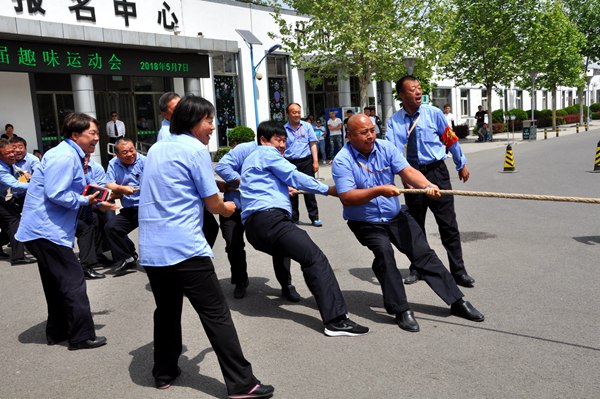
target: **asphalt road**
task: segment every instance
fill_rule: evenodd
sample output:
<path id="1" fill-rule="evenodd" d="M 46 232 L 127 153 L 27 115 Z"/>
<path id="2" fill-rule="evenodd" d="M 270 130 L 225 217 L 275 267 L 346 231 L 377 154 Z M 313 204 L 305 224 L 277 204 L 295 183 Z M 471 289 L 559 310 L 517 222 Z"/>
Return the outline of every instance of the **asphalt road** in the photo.
<path id="1" fill-rule="evenodd" d="M 600 322 L 599 205 L 461 197 L 455 198 L 467 270 L 476 280 L 476 288 L 462 289 L 467 299 L 486 315 L 486 321 L 478 324 L 450 316 L 448 307 L 422 282 L 406 287 L 409 300 L 422 329 L 416 334 L 401 331 L 383 309 L 380 289 L 371 270 L 372 254 L 358 243 L 341 218 L 341 205 L 336 198 L 318 197 L 323 228 L 303 226 L 329 257 L 354 319 L 372 329 L 367 336 L 352 338 L 325 338 L 319 316 L 298 266 L 292 270 L 295 283 L 304 300 L 294 305 L 281 299 L 268 256 L 248 248 L 250 285 L 246 299 L 233 300 L 223 239 L 219 238 L 215 248 L 215 265 L 229 301 L 244 351 L 261 381 L 276 386 L 276 398 L 312 399 L 317 398 L 599 398 L 600 386 Z M 106 335 L 109 344 L 99 349 L 70 352 L 64 345 L 45 345 L 45 302 L 36 265 L 14 267 L 0 261 L 0 398 L 223 398 L 226 394 L 217 362 L 195 313 L 186 302 L 183 319 L 184 351 L 180 363 L 183 373 L 174 386 L 164 392 L 154 389 L 151 375 L 153 298 L 144 272 L 87 282 L 98 335 Z M 600 129 L 536 142 L 518 142 L 513 148 L 518 173 L 502 173 L 506 143 L 464 143 L 472 178 L 464 185 L 453 173 L 455 189 L 591 197 L 600 197 L 599 174 L 591 173 Z M 432 216 L 428 220 L 428 236 L 431 244 L 446 263 Z M 399 252 L 396 259 L 403 274 L 407 273 L 408 261 Z M 320 176 L 330 182 L 330 167 L 323 167 Z M 308 221 L 304 210 L 300 218 Z"/>

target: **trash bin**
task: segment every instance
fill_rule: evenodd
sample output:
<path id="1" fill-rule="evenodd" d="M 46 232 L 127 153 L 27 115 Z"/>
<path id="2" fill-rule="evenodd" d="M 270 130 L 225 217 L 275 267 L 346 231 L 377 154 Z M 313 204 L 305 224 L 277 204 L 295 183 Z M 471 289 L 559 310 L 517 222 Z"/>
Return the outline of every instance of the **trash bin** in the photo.
<path id="1" fill-rule="evenodd" d="M 523 131 L 522 135 L 523 140 L 536 140 L 537 138 L 537 131 L 536 120 L 523 120 Z"/>

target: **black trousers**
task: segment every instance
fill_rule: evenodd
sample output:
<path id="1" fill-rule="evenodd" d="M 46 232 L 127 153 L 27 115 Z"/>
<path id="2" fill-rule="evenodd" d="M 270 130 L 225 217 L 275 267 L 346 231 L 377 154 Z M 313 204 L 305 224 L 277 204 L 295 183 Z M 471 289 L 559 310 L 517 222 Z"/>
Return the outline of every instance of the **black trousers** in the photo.
<path id="1" fill-rule="evenodd" d="M 48 315 L 46 327 L 46 335 L 48 339 L 57 342 L 68 339 L 70 344 L 75 344 L 90 339 L 96 339 L 95 330 L 86 289 L 86 285 L 82 268 L 71 248 L 59 245 L 45 239 L 36 239 L 26 243 L 28 249 L 36 257 L 48 308 Z"/>
<path id="2" fill-rule="evenodd" d="M 229 394 L 248 391 L 258 383 L 253 374 L 251 365 L 244 357 L 231 315 L 212 263 L 209 257 L 194 257 L 175 265 L 166 267 L 145 267 L 156 303 L 156 309 L 154 313 L 154 360 L 153 375 L 155 379 L 170 380 L 177 376 L 177 364 L 182 351 L 181 315 L 184 295 L 186 296 L 197 313 L 207 336 L 217 357 Z"/>
<path id="3" fill-rule="evenodd" d="M 227 218 L 220 216 L 219 218 L 222 235 L 226 243 L 225 249 L 229 260 L 231 273 L 231 283 L 234 284 L 242 283 L 248 280 L 244 235 L 245 228 L 241 219 L 241 211 L 237 208 L 235 212 L 231 217 Z M 286 287 L 291 284 L 291 271 L 290 273 L 291 263 L 289 258 L 279 258 L 273 257 L 273 265 L 276 277 L 282 287 Z"/>
<path id="4" fill-rule="evenodd" d="M 454 280 L 435 253 L 429 246 L 421 229 L 412 217 L 406 211 L 401 211 L 398 216 L 388 223 L 376 223 L 349 221 L 348 225 L 360 243 L 370 249 L 375 255 L 372 268 L 382 288 L 385 309 L 390 314 L 396 314 L 401 313 L 409 309 L 403 281 L 395 260 L 392 244 L 407 256 L 424 280 L 441 299 L 449 305 L 463 297 Z"/>
<path id="5" fill-rule="evenodd" d="M 134 243 L 129 239 L 128 234 L 138 227 L 138 207 L 130 207 L 126 208 L 122 208 L 119 214 L 109 219 L 105 225 L 105 230 L 106 238 L 109 244 L 113 259 L 115 262 L 119 262 L 131 257 L 137 256 Z"/>
<path id="6" fill-rule="evenodd" d="M 316 300 L 324 325 L 347 313 L 346 304 L 335 276 L 327 258 L 317 245 L 313 242 L 307 233 L 295 225 L 289 215 L 282 209 L 273 208 L 268 210 L 254 213 L 246 222 L 246 234 L 249 242 L 258 250 L 279 258 L 290 258 L 300 264 L 306 284 Z"/>
<path id="7" fill-rule="evenodd" d="M 314 178 L 312 155 L 307 157 L 299 159 L 286 159 L 296 166 L 299 171 Z M 305 205 L 311 222 L 319 219 L 318 207 L 316 198 L 314 194 L 310 194 L 303 194 Z M 299 195 L 295 195 L 290 197 L 292 206 L 292 220 L 296 222 L 299 221 Z"/>
<path id="8" fill-rule="evenodd" d="M 219 225 L 216 219 L 214 214 L 212 214 L 205 206 L 203 214 L 203 226 L 202 228 L 206 241 L 212 249 L 214 245 L 218 236 L 219 230 Z"/>
<path id="9" fill-rule="evenodd" d="M 422 194 L 408 194 L 404 196 L 406 204 L 410 213 L 425 233 L 425 223 L 427 211 L 429 208 L 434 215 L 437 223 L 442 243 L 447 253 L 451 273 L 456 276 L 467 273 L 464 264 L 459 230 L 454 205 L 454 197 L 450 195 L 443 196 L 439 199 L 432 199 Z M 423 168 L 421 171 L 429 181 L 436 185 L 441 189 L 448 190 L 452 189 L 449 173 L 444 161 L 438 161 L 436 166 L 432 168 Z M 411 270 L 414 270 L 413 265 L 411 265 Z"/>
<path id="10" fill-rule="evenodd" d="M 23 243 L 19 242 L 14 238 L 19 226 L 21 215 L 21 208 L 11 201 L 5 201 L 4 199 L 0 199 L 0 227 L 9 237 L 11 245 L 11 261 L 23 258 L 25 256 Z"/>

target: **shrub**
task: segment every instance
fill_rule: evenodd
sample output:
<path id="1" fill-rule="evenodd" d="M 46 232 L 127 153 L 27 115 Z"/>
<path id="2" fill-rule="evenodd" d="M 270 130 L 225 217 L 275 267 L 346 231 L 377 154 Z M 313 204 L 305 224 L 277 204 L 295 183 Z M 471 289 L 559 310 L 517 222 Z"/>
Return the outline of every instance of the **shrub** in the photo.
<path id="1" fill-rule="evenodd" d="M 247 127 L 243 126 L 238 126 L 228 130 L 227 137 L 228 135 L 228 142 L 231 147 L 233 147 L 237 144 L 253 141 L 255 136 L 253 130 Z"/>
<path id="2" fill-rule="evenodd" d="M 563 109 L 559 109 L 561 110 L 556 110 L 556 116 L 559 117 L 559 116 L 562 117 L 567 115 L 567 112 Z"/>
<path id="3" fill-rule="evenodd" d="M 225 155 L 231 150 L 231 147 L 225 146 L 221 147 L 219 147 L 213 157 L 213 161 L 216 162 L 217 162 Z"/>
<path id="4" fill-rule="evenodd" d="M 460 138 L 458 139 L 462 139 L 468 136 L 469 134 L 469 129 L 468 125 L 464 124 L 460 124 L 462 125 L 455 125 L 454 130 L 455 134 Z"/>
<path id="5" fill-rule="evenodd" d="M 505 123 L 501 122 L 496 122 L 492 124 L 492 132 L 495 133 L 501 133 L 507 131 L 507 127 Z"/>
<path id="6" fill-rule="evenodd" d="M 512 109 L 507 112 L 508 115 L 514 115 L 517 121 L 518 120 L 524 120 L 528 119 L 528 115 L 527 114 L 524 110 L 514 108 L 516 109 Z"/>
<path id="7" fill-rule="evenodd" d="M 580 109 L 579 105 L 571 105 L 573 106 L 569 106 L 565 108 L 564 107 L 564 111 L 566 111 L 567 115 L 572 114 L 579 114 L 579 109 Z"/>
<path id="8" fill-rule="evenodd" d="M 593 112 L 591 115 L 592 120 L 599 120 L 600 118 L 600 112 Z"/>
<path id="9" fill-rule="evenodd" d="M 600 111 L 600 103 L 594 103 L 590 105 L 590 109 L 592 113 L 596 113 Z"/>
<path id="10" fill-rule="evenodd" d="M 562 116 L 557 116 L 556 119 L 556 124 L 559 125 L 564 125 L 565 123 L 565 118 Z"/>
<path id="11" fill-rule="evenodd" d="M 501 109 L 499 109 L 492 112 L 492 123 L 503 122 L 504 122 L 503 110 Z"/>
<path id="12" fill-rule="evenodd" d="M 579 115 L 577 114 L 569 114 L 563 117 L 565 122 L 566 123 L 570 124 L 579 122 Z"/>
<path id="13" fill-rule="evenodd" d="M 552 116 L 552 110 L 550 109 L 546 109 L 539 111 L 540 118 L 549 117 L 551 118 Z"/>

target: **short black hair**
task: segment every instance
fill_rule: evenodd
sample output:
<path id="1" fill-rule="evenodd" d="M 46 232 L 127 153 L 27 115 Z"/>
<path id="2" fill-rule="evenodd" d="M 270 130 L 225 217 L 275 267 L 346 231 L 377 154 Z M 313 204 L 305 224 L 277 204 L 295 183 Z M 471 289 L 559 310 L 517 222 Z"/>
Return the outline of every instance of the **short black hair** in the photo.
<path id="1" fill-rule="evenodd" d="M 186 95 L 180 101 L 173 112 L 170 123 L 170 132 L 174 134 L 182 134 L 191 132 L 192 128 L 205 118 L 210 118 L 214 117 L 215 109 L 212 103 L 202 97 L 193 95 Z"/>
<path id="2" fill-rule="evenodd" d="M 63 124 L 63 134 L 65 138 L 71 138 L 73 133 L 81 134 L 86 130 L 90 128 L 91 122 L 99 126 L 97 119 L 86 114 L 80 113 L 69 113 L 65 118 Z"/>
<path id="3" fill-rule="evenodd" d="M 173 92 L 165 92 L 159 99 L 159 108 L 161 112 L 166 112 L 168 109 L 168 105 L 173 99 L 180 98 L 180 97 L 177 93 Z"/>
<path id="4" fill-rule="evenodd" d="M 10 140 L 10 143 L 14 144 L 17 143 L 21 142 L 23 143 L 25 147 L 27 147 L 27 143 L 25 139 L 21 137 L 17 136 L 13 136 Z"/>
<path id="5" fill-rule="evenodd" d="M 289 109 L 291 105 L 296 105 L 301 108 L 302 108 L 300 104 L 293 102 L 291 103 L 289 103 L 286 108 L 286 114 L 289 114 Z"/>
<path id="6" fill-rule="evenodd" d="M 283 136 L 287 138 L 287 134 L 285 129 L 283 125 L 279 122 L 274 120 L 267 120 L 269 121 L 264 121 L 260 123 L 257 129 L 257 144 L 261 146 L 261 137 L 263 137 L 266 141 L 270 141 L 273 136 Z"/>
<path id="7" fill-rule="evenodd" d="M 0 139 L 0 149 L 4 148 L 10 145 L 13 145 L 8 141 L 10 140 L 4 139 Z"/>
<path id="8" fill-rule="evenodd" d="M 111 115 L 111 118 L 113 115 L 117 115 L 118 117 L 118 112 L 114 111 L 112 111 L 110 115 Z"/>
<path id="9" fill-rule="evenodd" d="M 10 127 L 14 129 L 14 126 L 12 124 L 8 123 L 5 125 L 5 130 L 9 128 Z"/>
<path id="10" fill-rule="evenodd" d="M 115 148 L 122 144 L 122 143 L 126 143 L 129 142 L 133 144 L 133 140 L 129 138 L 125 137 L 121 137 L 117 139 L 115 143 Z"/>
<path id="11" fill-rule="evenodd" d="M 403 92 L 404 82 L 409 81 L 417 81 L 419 80 L 415 77 L 411 75 L 405 75 L 396 82 L 396 92 L 399 93 Z"/>

